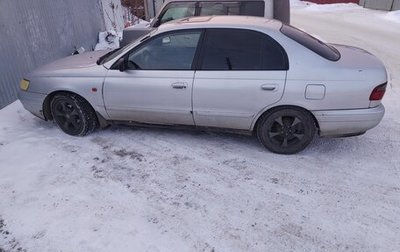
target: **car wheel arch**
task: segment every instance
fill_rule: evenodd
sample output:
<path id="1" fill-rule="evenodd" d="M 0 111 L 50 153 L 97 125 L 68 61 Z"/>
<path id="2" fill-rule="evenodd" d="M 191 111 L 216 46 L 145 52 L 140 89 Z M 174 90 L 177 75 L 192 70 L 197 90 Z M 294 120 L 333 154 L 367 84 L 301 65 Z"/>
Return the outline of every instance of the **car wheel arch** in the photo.
<path id="1" fill-rule="evenodd" d="M 51 111 L 51 102 L 54 97 L 54 96 L 63 94 L 68 95 L 73 95 L 78 96 L 82 99 L 96 112 L 97 120 L 98 122 L 99 120 L 98 114 L 91 103 L 86 99 L 80 95 L 74 92 L 65 90 L 58 90 L 52 92 L 47 95 L 43 103 L 43 113 L 45 117 L 46 120 L 53 120 L 53 117 Z"/>
<path id="2" fill-rule="evenodd" d="M 253 134 L 256 134 L 257 130 L 259 124 L 265 116 L 267 116 L 275 111 L 283 109 L 295 109 L 300 110 L 307 113 L 308 114 L 313 118 L 316 129 L 318 130 L 320 129 L 318 121 L 313 113 L 307 109 L 304 108 L 300 106 L 292 105 L 280 105 L 278 106 L 272 107 L 267 109 L 259 114 L 252 125 L 251 132 L 252 130 Z"/>

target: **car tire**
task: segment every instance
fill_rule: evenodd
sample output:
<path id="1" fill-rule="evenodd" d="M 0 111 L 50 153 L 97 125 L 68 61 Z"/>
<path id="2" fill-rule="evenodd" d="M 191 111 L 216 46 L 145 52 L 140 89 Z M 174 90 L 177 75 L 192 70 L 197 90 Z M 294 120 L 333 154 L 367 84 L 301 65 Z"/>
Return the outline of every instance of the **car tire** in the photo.
<path id="1" fill-rule="evenodd" d="M 51 109 L 52 116 L 55 122 L 61 130 L 70 135 L 75 136 L 83 136 L 88 134 L 95 130 L 98 124 L 96 114 L 92 107 L 82 98 L 78 95 L 66 93 L 56 94 L 53 98 L 50 105 Z"/>
<path id="2" fill-rule="evenodd" d="M 257 128 L 257 136 L 259 140 L 266 148 L 272 152 L 280 154 L 294 154 L 299 152 L 306 148 L 312 140 L 316 131 L 316 126 L 313 118 L 309 112 L 298 108 L 281 108 L 270 111 L 261 118 Z"/>

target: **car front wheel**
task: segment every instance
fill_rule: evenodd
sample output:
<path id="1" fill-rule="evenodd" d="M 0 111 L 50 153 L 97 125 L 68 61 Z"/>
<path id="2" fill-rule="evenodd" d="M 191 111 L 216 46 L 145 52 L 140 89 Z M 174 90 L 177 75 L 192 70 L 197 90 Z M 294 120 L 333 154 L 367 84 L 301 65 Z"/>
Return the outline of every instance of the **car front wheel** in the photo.
<path id="1" fill-rule="evenodd" d="M 60 94 L 56 94 L 53 98 L 51 102 L 51 109 L 52 115 L 54 120 L 61 130 L 70 135 L 75 136 L 83 136 L 88 134 L 94 130 L 97 126 L 97 122 L 96 115 L 93 109 L 84 99 L 77 95 L 73 94 L 65 93 Z"/>
<path id="2" fill-rule="evenodd" d="M 307 112 L 301 109 L 295 108 L 280 108 L 267 113 L 261 120 L 257 128 L 257 136 L 261 143 L 269 150 L 275 153 L 284 154 L 292 154 L 300 152 L 309 145 L 315 135 L 316 127 L 313 117 Z"/>

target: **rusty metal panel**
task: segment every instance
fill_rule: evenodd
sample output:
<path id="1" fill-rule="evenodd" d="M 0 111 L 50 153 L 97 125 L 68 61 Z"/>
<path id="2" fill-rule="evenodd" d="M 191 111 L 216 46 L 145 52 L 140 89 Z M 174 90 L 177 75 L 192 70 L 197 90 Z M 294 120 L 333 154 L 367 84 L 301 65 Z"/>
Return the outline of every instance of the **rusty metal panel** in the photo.
<path id="1" fill-rule="evenodd" d="M 64 57 L 72 53 L 75 47 L 83 46 L 87 50 L 91 50 L 95 45 L 97 41 L 97 33 L 105 29 L 103 15 L 100 0 L 19 0 L 15 1 L 7 0 L 0 0 L 0 33 L 2 37 L 0 40 L 0 109 L 16 100 L 16 93 L 19 82 L 23 75 L 38 66 L 49 62 L 58 58 Z"/>

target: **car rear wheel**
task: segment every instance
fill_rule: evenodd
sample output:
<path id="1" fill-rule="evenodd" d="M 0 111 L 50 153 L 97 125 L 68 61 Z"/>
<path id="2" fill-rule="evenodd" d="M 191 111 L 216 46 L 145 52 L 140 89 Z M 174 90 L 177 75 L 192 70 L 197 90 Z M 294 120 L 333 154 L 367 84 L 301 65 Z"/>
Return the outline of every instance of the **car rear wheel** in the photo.
<path id="1" fill-rule="evenodd" d="M 316 129 L 315 123 L 313 117 L 307 112 L 301 109 L 295 108 L 281 108 L 272 111 L 263 116 L 257 128 L 257 136 L 261 143 L 269 150 L 275 153 L 284 154 L 292 154 L 300 152 L 306 147 L 307 147 L 314 137 Z"/>
<path id="2" fill-rule="evenodd" d="M 95 112 L 93 109 L 84 99 L 77 95 L 73 94 L 64 93 L 62 94 L 58 94 L 54 96 L 51 102 L 51 109 L 52 115 L 54 120 L 61 130 L 70 135 L 75 136 L 82 136 L 86 135 L 90 133 L 95 129 L 97 125 L 97 121 Z"/>

